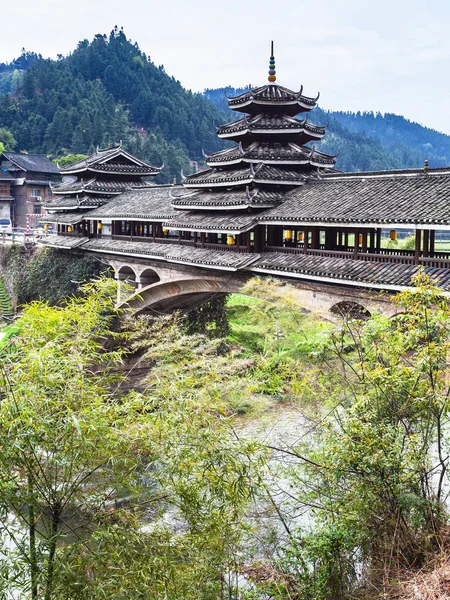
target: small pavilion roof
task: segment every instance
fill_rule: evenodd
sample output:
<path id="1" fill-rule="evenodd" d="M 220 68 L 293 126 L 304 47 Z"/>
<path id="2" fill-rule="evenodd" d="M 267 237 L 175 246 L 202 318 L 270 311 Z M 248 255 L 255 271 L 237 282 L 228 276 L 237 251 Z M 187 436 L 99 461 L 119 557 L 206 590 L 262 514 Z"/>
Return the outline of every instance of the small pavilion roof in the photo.
<path id="1" fill-rule="evenodd" d="M 230 108 L 237 111 L 250 113 L 261 112 L 261 107 L 271 110 L 281 111 L 287 114 L 295 115 L 301 112 L 309 111 L 316 106 L 319 95 L 314 98 L 307 97 L 302 94 L 303 86 L 298 93 L 282 86 L 273 84 L 268 84 L 254 89 L 251 88 L 239 96 L 228 98 L 228 104 Z"/>
<path id="2" fill-rule="evenodd" d="M 82 173 L 87 170 L 99 173 L 118 173 L 126 175 L 149 176 L 160 174 L 161 168 L 152 166 L 130 154 L 120 146 L 112 148 L 99 150 L 85 159 L 69 165 L 61 169 L 61 174 L 65 175 Z"/>
<path id="3" fill-rule="evenodd" d="M 322 180 L 309 180 L 306 185 L 287 193 L 280 204 L 261 215 L 261 224 L 319 224 L 360 224 L 364 226 L 381 226 L 403 228 L 434 226 L 443 229 L 450 228 L 450 169 L 436 169 L 427 173 L 422 170 L 415 169 L 393 172 L 364 173 L 324 175 Z"/>

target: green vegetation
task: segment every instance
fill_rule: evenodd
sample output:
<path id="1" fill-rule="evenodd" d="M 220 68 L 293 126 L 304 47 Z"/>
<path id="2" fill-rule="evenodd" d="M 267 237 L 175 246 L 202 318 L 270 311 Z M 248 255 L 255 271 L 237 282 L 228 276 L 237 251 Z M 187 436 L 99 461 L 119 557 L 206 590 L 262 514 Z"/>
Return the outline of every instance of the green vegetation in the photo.
<path id="1" fill-rule="evenodd" d="M 404 569 L 423 569 L 445 541 L 448 448 L 450 317 L 449 303 L 422 273 L 415 279 L 416 289 L 397 295 L 398 315 L 394 318 L 376 314 L 365 321 L 344 319 L 335 327 L 300 309 L 296 289 L 277 281 L 257 279 L 249 281 L 241 294 L 212 300 L 213 312 L 195 311 L 192 319 L 178 313 L 162 317 L 126 317 L 118 329 L 114 307 L 116 282 L 105 278 L 83 287 L 81 296 L 52 307 L 40 301 L 26 305 L 0 364 L 3 382 L 0 410 L 0 524 L 3 540 L 14 538 L 14 544 L 0 545 L 0 589 L 30 593 L 32 599 L 96 600 L 104 597 L 203 600 L 293 600 L 380 600 L 398 592 L 395 583 Z M 148 373 L 138 391 L 130 389 L 128 380 L 141 365 L 148 365 Z M 223 323 L 225 313 L 229 322 L 220 335 L 214 324 Z M 265 418 L 270 430 L 257 436 Z M 272 431 L 278 417 L 278 434 Z"/>
<path id="2" fill-rule="evenodd" d="M 57 304 L 70 295 L 77 294 L 81 284 L 100 274 L 108 272 L 108 266 L 93 257 L 70 255 L 62 251 L 46 248 L 38 248 L 31 252 L 19 245 L 14 244 L 0 247 L 0 268 L 14 306 L 21 305 L 34 300 L 41 299 L 48 301 L 51 305 Z"/>
<path id="3" fill-rule="evenodd" d="M 151 327 L 145 320 L 135 321 L 132 341 L 124 330 L 118 334 L 112 330 L 116 289 L 113 280 L 100 280 L 84 287 L 82 297 L 55 308 L 39 301 L 26 306 L 18 322 L 20 333 L 9 355 L 4 355 L 1 366 L 2 401 L 0 405 L 0 588 L 4 598 L 15 589 L 20 597 L 49 600 L 146 597 L 176 600 L 180 598 L 212 600 L 228 592 L 228 572 L 235 572 L 239 561 L 238 550 L 245 531 L 244 512 L 257 488 L 260 450 L 255 443 L 238 440 L 216 402 L 210 404 L 179 377 L 174 380 L 151 377 L 146 394 L 120 394 L 121 380 L 114 368 L 122 361 L 123 348 L 138 338 L 143 342 L 149 326 L 154 333 L 166 326 L 166 319 Z M 182 532 L 160 517 L 172 511 L 172 519 L 182 524 Z M 179 330 L 169 326 L 171 334 Z M 154 338 L 149 338 L 150 352 Z"/>
<path id="4" fill-rule="evenodd" d="M 166 164 L 166 168 L 157 180 L 162 183 L 171 182 L 175 176 L 179 180 L 181 168 L 189 173 L 189 159 L 202 160 L 202 147 L 212 151 L 224 147 L 216 136 L 214 124 L 224 121 L 222 113 L 200 95 L 184 90 L 180 84 L 166 74 L 162 66 L 158 67 L 134 44 L 127 40 L 123 31 L 116 28 L 108 36 L 98 34 L 90 44 L 86 39 L 79 43 L 77 49 L 69 56 L 55 61 L 36 56 L 26 64 L 20 88 L 14 93 L 0 95 L 0 125 L 8 128 L 17 140 L 20 149 L 26 149 L 31 152 L 42 152 L 55 158 L 68 154 L 90 154 L 99 146 L 115 145 L 123 140 L 124 147 L 140 157 L 156 165 Z M 0 65 L 0 74 L 10 72 L 9 65 Z"/>
<path id="5" fill-rule="evenodd" d="M 13 312 L 11 302 L 3 280 L 0 276 L 0 313 L 1 317 L 7 316 L 11 316 Z"/>

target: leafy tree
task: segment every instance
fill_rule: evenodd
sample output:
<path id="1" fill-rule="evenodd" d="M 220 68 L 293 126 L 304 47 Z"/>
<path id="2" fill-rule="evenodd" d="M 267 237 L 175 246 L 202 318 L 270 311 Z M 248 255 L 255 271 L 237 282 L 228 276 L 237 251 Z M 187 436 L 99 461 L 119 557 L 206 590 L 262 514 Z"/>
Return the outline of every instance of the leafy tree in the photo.
<path id="1" fill-rule="evenodd" d="M 180 379 L 159 381 L 152 376 L 145 393 L 122 394 L 117 370 L 124 348 L 145 339 L 153 342 L 167 327 L 167 319 L 152 325 L 136 320 L 132 339 L 125 330 L 113 333 L 115 284 L 112 280 L 100 280 L 84 286 L 82 298 L 70 298 L 65 305 L 55 308 L 39 302 L 27 305 L 17 323 L 20 333 L 3 352 L 0 415 L 0 539 L 11 543 L 0 547 L 0 590 L 47 600 L 145 597 L 175 599 L 183 598 L 211 600 L 226 592 L 225 576 L 240 559 L 235 555 L 243 533 L 243 516 L 257 481 L 257 445 L 236 439 L 231 428 L 215 406 Z M 170 506 L 183 531 L 158 518 Z M 155 333 L 148 339 L 149 328 Z"/>
<path id="2" fill-rule="evenodd" d="M 290 593 L 295 590 L 306 598 L 323 599 L 347 598 L 365 584 L 382 594 L 391 580 L 406 566 L 422 566 L 427 554 L 436 548 L 446 519 L 445 498 L 447 484 L 448 445 L 445 429 L 449 416 L 448 356 L 450 347 L 449 300 L 422 274 L 414 280 L 415 290 L 401 292 L 395 300 L 400 311 L 395 319 L 376 314 L 365 323 L 349 320 L 331 337 L 324 356 L 330 368 L 324 409 L 306 441 L 287 450 L 301 465 L 290 470 L 291 490 L 297 488 L 298 493 L 291 495 L 294 511 L 307 507 L 315 524 L 311 534 L 300 535 L 296 531 L 291 537 L 291 545 L 277 568 L 292 575 Z"/>
<path id="3" fill-rule="evenodd" d="M 8 129 L 4 128 L 0 128 L 0 143 L 3 148 L 2 152 L 7 151 L 13 151 L 17 145 L 17 143 L 12 134 Z"/>

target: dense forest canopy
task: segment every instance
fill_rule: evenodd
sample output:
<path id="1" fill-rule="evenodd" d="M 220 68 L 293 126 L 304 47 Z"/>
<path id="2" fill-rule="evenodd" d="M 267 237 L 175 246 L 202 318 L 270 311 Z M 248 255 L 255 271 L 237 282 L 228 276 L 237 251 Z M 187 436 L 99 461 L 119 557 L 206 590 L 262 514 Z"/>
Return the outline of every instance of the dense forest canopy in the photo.
<path id="1" fill-rule="evenodd" d="M 155 65 L 139 46 L 127 39 L 122 29 L 115 27 L 109 36 L 97 34 L 91 42 L 83 39 L 72 54 L 66 57 L 59 55 L 57 60 L 45 59 L 36 53 L 23 50 L 22 55 L 10 63 L 0 63 L 0 130 L 10 132 L 17 143 L 15 149 L 44 153 L 55 159 L 69 153 L 90 153 L 99 146 L 116 145 L 121 139 L 126 149 L 157 166 L 163 163 L 167 166 L 157 180 L 161 183 L 180 179 L 181 170 L 188 174 L 191 161 L 202 161 L 202 150 L 211 153 L 223 148 L 225 143 L 216 137 L 216 125 L 235 119 L 239 116 L 228 109 L 225 94 L 234 95 L 243 91 L 235 88 L 208 89 L 202 94 L 192 93 L 165 72 L 164 67 Z M 420 167 L 428 154 L 430 166 L 450 165 L 450 137 L 393 114 L 332 112 L 317 107 L 310 117 L 314 123 L 329 124 L 326 137 L 318 146 L 322 151 L 339 155 L 337 167 L 346 171 Z"/>

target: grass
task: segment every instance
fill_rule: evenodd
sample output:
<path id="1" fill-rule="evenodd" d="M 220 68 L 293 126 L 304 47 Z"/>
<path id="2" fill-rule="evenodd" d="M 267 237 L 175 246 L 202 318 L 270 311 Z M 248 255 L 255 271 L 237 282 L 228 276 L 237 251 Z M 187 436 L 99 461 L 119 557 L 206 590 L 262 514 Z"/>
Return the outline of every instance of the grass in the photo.
<path id="1" fill-rule="evenodd" d="M 242 346 L 247 353 L 259 353 L 269 356 L 282 355 L 297 359 L 308 359 L 318 348 L 332 325 L 320 319 L 316 315 L 301 313 L 301 307 L 297 310 L 281 306 L 275 302 L 268 302 L 261 299 L 240 294 L 231 294 L 228 300 L 227 307 L 230 326 L 231 331 L 228 338 L 231 343 Z"/>

